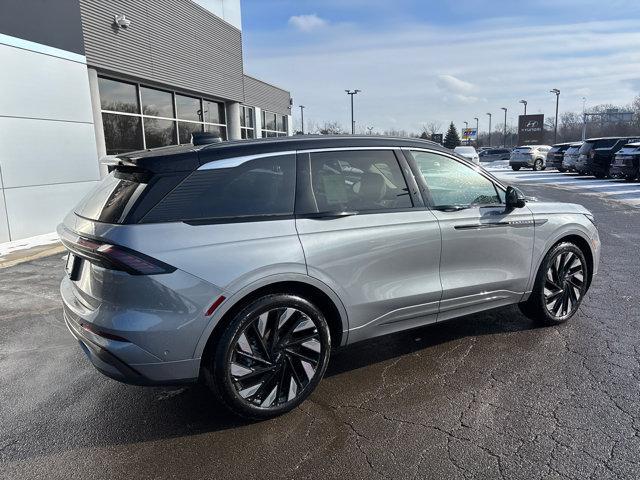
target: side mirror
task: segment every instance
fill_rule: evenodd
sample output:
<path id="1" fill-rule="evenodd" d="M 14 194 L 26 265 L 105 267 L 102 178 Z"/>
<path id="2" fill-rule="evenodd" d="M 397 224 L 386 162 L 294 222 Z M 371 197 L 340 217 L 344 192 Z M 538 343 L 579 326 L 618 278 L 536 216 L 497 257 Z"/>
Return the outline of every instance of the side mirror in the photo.
<path id="1" fill-rule="evenodd" d="M 521 208 L 525 206 L 526 200 L 525 195 L 518 189 L 508 185 L 506 192 L 505 201 L 506 199 L 506 206 L 507 210 L 511 210 L 517 208 Z"/>

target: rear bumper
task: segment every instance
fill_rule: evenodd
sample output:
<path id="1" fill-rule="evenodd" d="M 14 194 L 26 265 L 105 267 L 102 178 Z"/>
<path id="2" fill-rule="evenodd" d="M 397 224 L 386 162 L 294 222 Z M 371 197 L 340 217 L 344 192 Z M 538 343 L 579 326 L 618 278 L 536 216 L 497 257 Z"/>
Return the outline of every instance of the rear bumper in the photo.
<path id="1" fill-rule="evenodd" d="M 533 167 L 533 160 L 519 159 L 510 160 L 512 159 L 509 160 L 509 165 L 512 166 L 527 167 L 525 166 L 532 167 Z"/>
<path id="2" fill-rule="evenodd" d="M 618 164 L 613 164 L 610 170 L 610 174 L 615 177 L 630 177 L 638 175 L 638 167 L 634 165 Z"/>
<path id="3" fill-rule="evenodd" d="M 61 284 L 60 290 L 63 303 L 63 316 L 68 329 L 77 340 L 88 358 L 98 371 L 109 377 L 124 383 L 139 385 L 171 385 L 195 382 L 199 378 L 200 358 L 191 358 L 183 360 L 163 360 L 133 341 L 134 333 L 144 334 L 144 331 L 134 332 L 103 327 L 108 319 L 114 317 L 105 304 L 93 309 L 84 304 L 76 295 L 71 281 L 65 277 Z M 134 327 L 139 321 L 135 316 L 135 312 L 121 315 L 120 321 Z M 179 334 L 175 333 L 175 341 L 180 342 Z M 153 332 L 146 331 L 146 336 L 152 336 Z"/>

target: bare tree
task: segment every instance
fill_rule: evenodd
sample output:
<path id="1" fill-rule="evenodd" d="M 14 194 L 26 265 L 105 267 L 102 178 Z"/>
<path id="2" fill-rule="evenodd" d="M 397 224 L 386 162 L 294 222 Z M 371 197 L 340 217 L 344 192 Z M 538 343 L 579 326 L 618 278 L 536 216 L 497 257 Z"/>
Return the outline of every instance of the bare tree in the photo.
<path id="1" fill-rule="evenodd" d="M 432 135 L 436 134 L 441 133 L 442 127 L 442 123 L 437 121 L 432 121 L 422 126 L 422 132 L 428 134 L 430 139 Z"/>
<path id="2" fill-rule="evenodd" d="M 316 127 L 318 133 L 322 135 L 341 134 L 345 132 L 342 126 L 336 121 L 325 121 L 321 127 Z"/>

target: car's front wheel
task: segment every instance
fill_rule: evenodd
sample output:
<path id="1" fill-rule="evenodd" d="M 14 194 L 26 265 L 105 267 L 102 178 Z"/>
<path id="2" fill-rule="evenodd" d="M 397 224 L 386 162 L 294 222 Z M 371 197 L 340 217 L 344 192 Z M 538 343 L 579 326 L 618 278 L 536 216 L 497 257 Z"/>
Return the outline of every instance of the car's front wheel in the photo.
<path id="1" fill-rule="evenodd" d="M 587 290 L 588 266 L 584 254 L 574 243 L 564 242 L 553 247 L 546 255 L 537 274 L 533 290 L 528 300 L 520 305 L 521 311 L 530 318 L 548 325 L 560 324 L 570 319 L 577 311 Z"/>
<path id="2" fill-rule="evenodd" d="M 270 294 L 254 300 L 233 317 L 218 342 L 215 351 L 205 369 L 205 377 L 208 384 L 226 406 L 240 416 L 251 419 L 262 419 L 269 418 L 288 412 L 304 401 L 315 388 L 323 376 L 328 363 L 331 346 L 329 330 L 325 317 L 320 310 L 307 300 L 299 296 L 287 294 Z"/>
<path id="3" fill-rule="evenodd" d="M 534 161 L 533 170 L 535 171 L 539 171 L 543 170 L 544 167 L 543 162 L 541 159 L 537 159 Z"/>
<path id="4" fill-rule="evenodd" d="M 521 167 L 520 166 L 512 165 L 512 170 L 515 171 L 519 171 Z"/>

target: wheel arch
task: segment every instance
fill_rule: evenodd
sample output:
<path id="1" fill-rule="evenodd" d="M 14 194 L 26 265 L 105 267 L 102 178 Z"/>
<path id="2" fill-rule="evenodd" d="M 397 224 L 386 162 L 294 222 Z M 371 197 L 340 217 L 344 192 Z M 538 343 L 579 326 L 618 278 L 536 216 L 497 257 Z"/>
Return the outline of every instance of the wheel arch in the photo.
<path id="1" fill-rule="evenodd" d="M 537 263 L 535 270 L 534 269 L 535 274 L 533 277 L 534 281 L 537 276 L 543 262 L 549 251 L 559 244 L 565 242 L 569 242 L 575 244 L 583 253 L 587 262 L 587 289 L 589 288 L 594 274 L 594 255 L 588 239 L 580 233 L 572 232 L 563 235 L 550 242 L 544 250 Z"/>
<path id="2" fill-rule="evenodd" d="M 311 277 L 295 274 L 296 275 L 271 276 L 256 282 L 240 290 L 228 298 L 221 306 L 220 310 L 214 313 L 214 317 L 203 333 L 194 352 L 194 358 L 207 358 L 223 331 L 235 314 L 253 300 L 261 296 L 274 293 L 286 293 L 300 295 L 313 303 L 322 311 L 328 323 L 333 347 L 337 347 L 345 344 L 347 340 L 348 324 L 346 309 L 336 293 L 323 283 Z"/>

